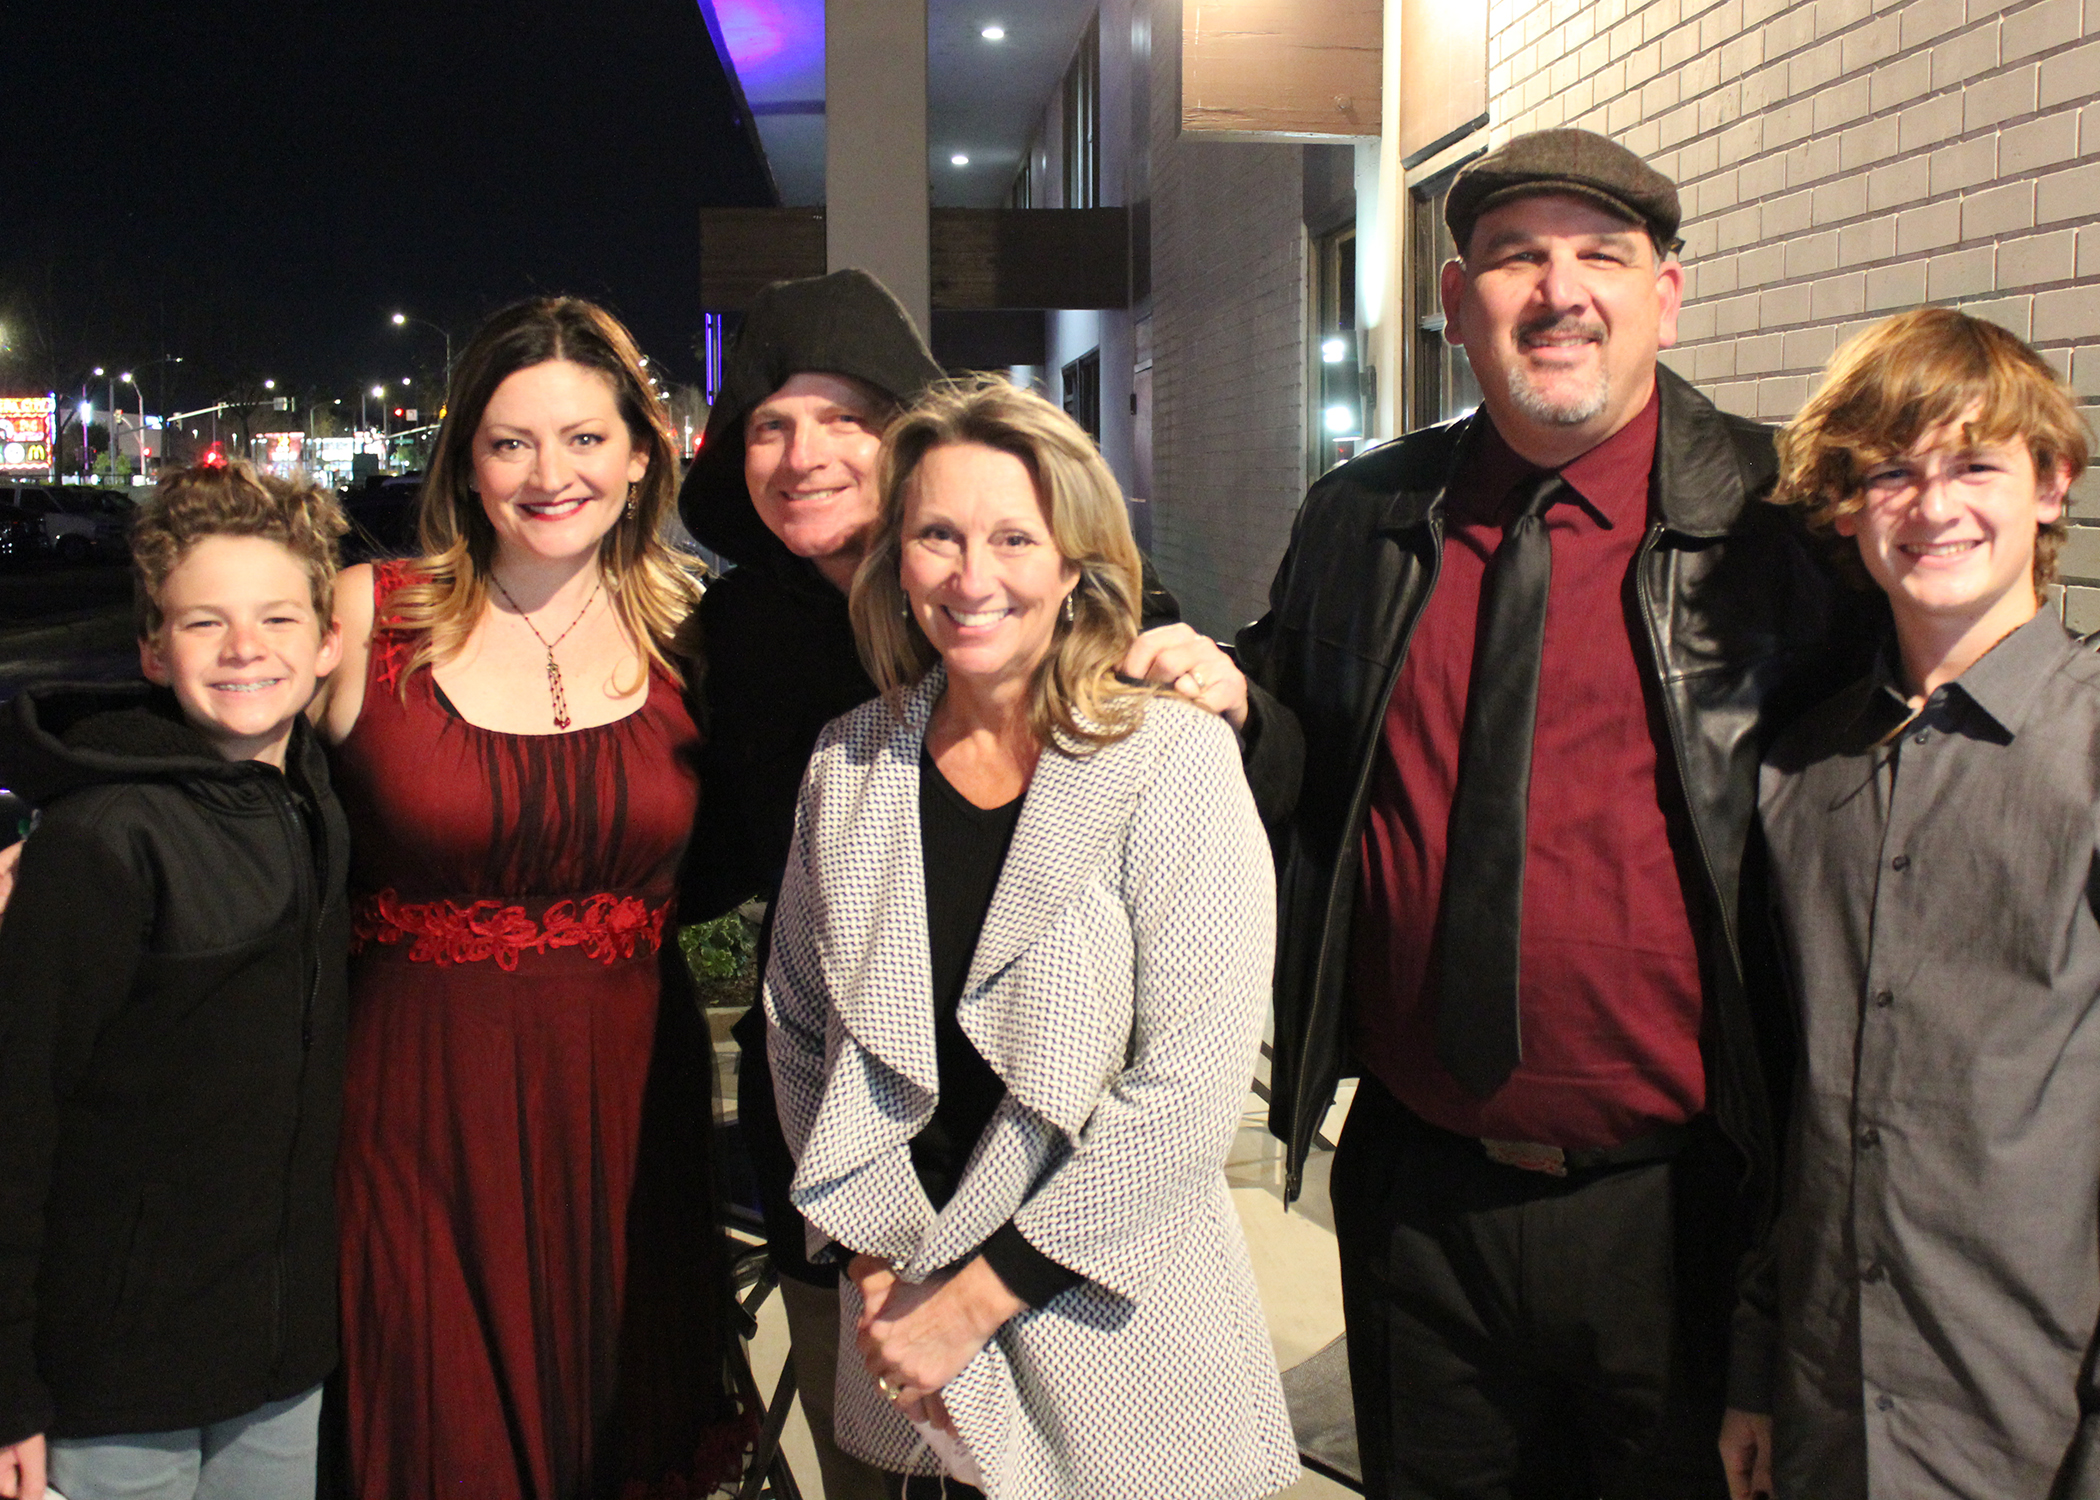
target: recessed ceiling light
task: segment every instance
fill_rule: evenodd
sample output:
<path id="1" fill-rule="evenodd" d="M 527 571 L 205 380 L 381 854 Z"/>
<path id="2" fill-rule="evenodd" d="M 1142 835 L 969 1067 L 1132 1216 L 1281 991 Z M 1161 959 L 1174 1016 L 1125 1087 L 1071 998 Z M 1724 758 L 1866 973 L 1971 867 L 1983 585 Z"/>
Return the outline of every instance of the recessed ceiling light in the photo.
<path id="1" fill-rule="evenodd" d="M 984 26 L 980 33 L 984 40 L 994 42 L 1003 41 L 1007 35 L 1004 27 L 995 23 Z"/>
<path id="2" fill-rule="evenodd" d="M 970 158 L 966 154 L 960 153 L 954 153 L 950 158 L 952 166 L 963 167 L 969 165 Z"/>

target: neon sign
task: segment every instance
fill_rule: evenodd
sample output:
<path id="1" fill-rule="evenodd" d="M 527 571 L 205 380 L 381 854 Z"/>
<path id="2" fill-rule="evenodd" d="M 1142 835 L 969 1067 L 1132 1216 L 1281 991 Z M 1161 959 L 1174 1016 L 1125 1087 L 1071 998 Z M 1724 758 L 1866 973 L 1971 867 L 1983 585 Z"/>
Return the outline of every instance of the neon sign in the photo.
<path id="1" fill-rule="evenodd" d="M 54 396 L 0 397 L 0 473 L 50 472 L 53 466 L 56 437 L 56 404 Z"/>

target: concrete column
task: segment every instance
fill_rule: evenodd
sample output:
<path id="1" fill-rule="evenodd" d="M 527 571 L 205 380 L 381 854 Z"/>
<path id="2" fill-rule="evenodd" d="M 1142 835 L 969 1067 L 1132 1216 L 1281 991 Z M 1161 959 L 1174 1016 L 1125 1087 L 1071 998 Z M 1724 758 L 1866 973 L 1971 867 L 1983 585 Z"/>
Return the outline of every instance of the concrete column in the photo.
<path id="1" fill-rule="evenodd" d="M 825 0 L 827 268 L 859 267 L 873 274 L 897 295 L 927 337 L 931 337 L 927 93 L 927 0 Z"/>

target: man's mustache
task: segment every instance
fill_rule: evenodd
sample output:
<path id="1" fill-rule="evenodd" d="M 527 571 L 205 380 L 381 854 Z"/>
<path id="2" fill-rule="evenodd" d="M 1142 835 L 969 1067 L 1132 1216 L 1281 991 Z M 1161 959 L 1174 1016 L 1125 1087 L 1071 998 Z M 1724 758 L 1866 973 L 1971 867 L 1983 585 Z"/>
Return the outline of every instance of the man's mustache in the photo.
<path id="1" fill-rule="evenodd" d="M 1578 314 L 1568 314 L 1552 318 L 1538 319 L 1517 326 L 1516 336 L 1519 346 L 1524 347 L 1547 339 L 1566 340 L 1572 336 L 1584 340 L 1601 343 L 1607 339 L 1607 331 L 1601 323 Z"/>

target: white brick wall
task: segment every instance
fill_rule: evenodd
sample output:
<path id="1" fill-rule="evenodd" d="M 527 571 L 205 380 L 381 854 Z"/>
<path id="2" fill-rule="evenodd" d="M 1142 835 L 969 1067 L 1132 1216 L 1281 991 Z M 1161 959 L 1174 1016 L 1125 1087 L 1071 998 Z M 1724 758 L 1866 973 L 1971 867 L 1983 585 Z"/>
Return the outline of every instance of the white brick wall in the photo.
<path id="1" fill-rule="evenodd" d="M 1178 56 L 1179 19 L 1171 6 L 1157 6 L 1152 94 L 1153 445 L 1152 555 L 1192 625 L 1223 638 L 1266 609 L 1267 588 L 1288 540 L 1289 524 L 1304 490 L 1305 281 L 1301 146 L 1207 141 L 1177 136 Z"/>
<path id="2" fill-rule="evenodd" d="M 1679 182 L 1686 206 L 1687 305 L 1669 362 L 1727 409 L 1777 422 L 1795 412 L 1837 343 L 1882 316 L 1925 301 L 1952 304 L 2002 324 L 2042 349 L 2092 409 L 2100 406 L 2100 0 L 1813 0 L 1490 0 L 1491 139 L 1570 124 L 1611 134 Z M 2065 556 L 2067 614 L 2078 629 L 2100 628 L 2100 485 L 2091 473 L 2074 493 L 2074 520 L 2084 522 Z"/>

